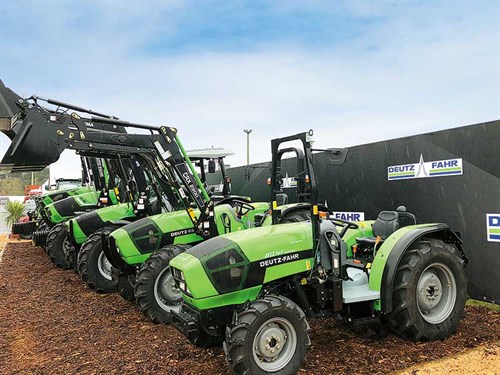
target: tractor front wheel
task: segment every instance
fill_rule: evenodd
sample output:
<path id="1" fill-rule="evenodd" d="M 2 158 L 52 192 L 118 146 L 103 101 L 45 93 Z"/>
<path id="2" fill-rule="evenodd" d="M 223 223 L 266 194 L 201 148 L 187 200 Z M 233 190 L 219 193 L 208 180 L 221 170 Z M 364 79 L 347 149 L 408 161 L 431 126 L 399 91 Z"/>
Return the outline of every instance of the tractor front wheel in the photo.
<path id="1" fill-rule="evenodd" d="M 63 246 L 67 235 L 67 228 L 65 223 L 59 223 L 51 229 L 47 237 L 46 248 L 47 253 L 51 261 L 58 267 L 64 269 L 68 269 L 71 267 L 67 261 Z"/>
<path id="2" fill-rule="evenodd" d="M 66 258 L 67 261 L 71 269 L 78 273 L 77 264 L 77 260 L 78 250 L 69 239 L 67 235 L 63 244 L 63 248 Z"/>
<path id="3" fill-rule="evenodd" d="M 306 351 L 311 342 L 308 335 L 309 326 L 302 309 L 289 299 L 276 296 L 266 296 L 262 299 L 256 300 L 248 304 L 243 310 L 235 312 L 232 323 L 228 328 L 224 347 L 230 367 L 235 374 L 261 374 L 265 373 L 288 374 L 297 373 L 305 358 Z"/>
<path id="4" fill-rule="evenodd" d="M 401 260 L 395 276 L 393 295 L 393 311 L 386 316 L 389 326 L 397 333 L 414 341 L 427 341 L 445 338 L 456 331 L 460 320 L 463 314 L 465 302 L 467 298 L 467 286 L 464 268 L 464 263 L 456 247 L 436 239 L 431 239 L 416 242 L 406 251 Z"/>
<path id="5" fill-rule="evenodd" d="M 90 288 L 95 290 L 100 293 L 111 293 L 117 291 L 117 282 L 113 280 L 111 272 L 112 268 L 111 264 L 104 254 L 102 246 L 102 235 L 107 236 L 117 228 L 115 227 L 105 227 L 93 233 L 82 246 L 78 254 L 78 258 L 77 262 L 78 268 L 78 272 L 83 280 Z"/>
<path id="6" fill-rule="evenodd" d="M 135 300 L 134 290 L 136 275 L 135 274 L 131 275 L 120 276 L 118 280 L 116 285 L 117 287 L 117 291 L 120 296 L 126 300 L 132 302 Z"/>
<path id="7" fill-rule="evenodd" d="M 172 322 L 172 316 L 171 311 L 179 311 L 180 303 L 182 300 L 182 293 L 177 287 L 175 283 L 169 267 L 170 261 L 179 254 L 187 250 L 191 246 L 179 244 L 181 245 L 169 245 L 153 253 L 142 265 L 137 274 L 136 283 L 134 290 L 136 300 L 139 307 L 147 317 L 155 323 L 168 324 Z"/>

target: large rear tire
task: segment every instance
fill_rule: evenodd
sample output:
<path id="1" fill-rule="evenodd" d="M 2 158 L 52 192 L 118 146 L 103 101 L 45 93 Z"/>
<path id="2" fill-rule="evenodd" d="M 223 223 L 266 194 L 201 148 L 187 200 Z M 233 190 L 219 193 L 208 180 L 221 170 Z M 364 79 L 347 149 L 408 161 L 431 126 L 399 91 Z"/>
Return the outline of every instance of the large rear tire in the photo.
<path id="1" fill-rule="evenodd" d="M 47 237 L 46 248 L 47 253 L 51 261 L 58 267 L 64 269 L 68 269 L 71 267 L 67 261 L 63 246 L 67 235 L 67 228 L 65 223 L 59 223 L 51 229 Z"/>
<path id="2" fill-rule="evenodd" d="M 305 358 L 306 351 L 310 344 L 308 333 L 309 327 L 303 311 L 293 302 L 287 298 L 275 296 L 266 296 L 250 303 L 242 310 L 234 313 L 232 324 L 228 327 L 226 341 L 224 347 L 229 364 L 234 374 L 294 374 L 298 372 Z"/>
<path id="3" fill-rule="evenodd" d="M 112 265 L 106 257 L 103 251 L 101 239 L 103 235 L 107 236 L 117 228 L 114 226 L 110 226 L 98 230 L 92 234 L 82 246 L 78 254 L 78 258 L 77 262 L 78 268 L 78 272 L 82 279 L 87 285 L 91 289 L 95 290 L 100 293 L 111 293 L 117 291 L 117 282 L 112 279 L 112 272 L 111 274 Z"/>
<path id="4" fill-rule="evenodd" d="M 427 341 L 445 338 L 456 331 L 460 320 L 463 315 L 465 302 L 467 298 L 467 283 L 464 270 L 464 263 L 456 247 L 436 239 L 430 239 L 416 242 L 406 251 L 401 260 L 395 276 L 393 295 L 393 309 L 386 317 L 391 329 L 403 337 L 407 337 L 415 341 Z"/>
<path id="5" fill-rule="evenodd" d="M 147 317 L 155 323 L 168 324 L 172 322 L 172 316 L 171 311 L 179 311 L 180 304 L 182 300 L 182 293 L 177 287 L 175 283 L 169 267 L 169 263 L 174 257 L 190 248 L 189 245 L 180 244 L 178 245 L 169 245 L 153 253 L 141 266 L 137 274 L 136 283 L 134 290 L 136 300 L 139 307 Z"/>

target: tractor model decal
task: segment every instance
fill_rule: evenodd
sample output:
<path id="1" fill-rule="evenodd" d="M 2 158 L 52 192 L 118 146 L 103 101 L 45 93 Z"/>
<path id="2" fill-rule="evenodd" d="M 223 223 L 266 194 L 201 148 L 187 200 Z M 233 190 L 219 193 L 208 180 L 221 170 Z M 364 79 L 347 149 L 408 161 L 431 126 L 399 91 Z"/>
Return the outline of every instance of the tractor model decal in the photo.
<path id="1" fill-rule="evenodd" d="M 439 160 L 437 161 L 425 162 L 421 154 L 419 163 L 390 166 L 387 168 L 388 174 L 388 180 L 414 179 L 418 178 L 437 177 L 459 175 L 463 175 L 463 164 L 461 158 L 455 159 Z"/>
<path id="2" fill-rule="evenodd" d="M 299 253 L 296 253 L 292 254 L 288 254 L 264 260 L 259 262 L 259 266 L 262 267 L 267 267 L 285 263 L 298 260 L 300 259 L 300 257 Z"/>
<path id="3" fill-rule="evenodd" d="M 250 263 L 249 271 L 248 271 L 246 279 L 243 284 L 243 288 L 250 288 L 262 284 L 264 280 L 267 268 L 269 267 L 283 265 L 292 262 L 303 260 L 307 261 L 314 257 L 314 251 L 311 249 L 290 253 L 289 253 L 265 259 L 265 260 L 254 261 Z M 307 262 L 304 266 L 307 267 Z"/>
<path id="4" fill-rule="evenodd" d="M 486 215 L 487 225 L 487 240 L 490 242 L 500 242 L 500 213 L 498 214 L 488 214 Z"/>

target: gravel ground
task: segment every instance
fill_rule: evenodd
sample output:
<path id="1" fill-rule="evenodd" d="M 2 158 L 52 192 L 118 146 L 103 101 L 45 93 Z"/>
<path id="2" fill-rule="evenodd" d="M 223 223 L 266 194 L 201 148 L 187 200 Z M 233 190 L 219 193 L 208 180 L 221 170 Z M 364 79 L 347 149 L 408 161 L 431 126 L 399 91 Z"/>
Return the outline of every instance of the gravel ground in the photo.
<path id="1" fill-rule="evenodd" d="M 2 374 L 84 374 L 112 373 L 217 374 L 229 372 L 221 348 L 205 350 L 194 347 L 172 327 L 152 324 L 134 306 L 117 295 L 99 295 L 86 288 L 73 272 L 60 270 L 51 264 L 42 249 L 31 247 L 30 242 L 8 243 L 3 253 L 0 264 L 0 367 Z M 306 364 L 300 373 L 315 374 L 384 374 L 400 370 L 403 374 L 432 373 L 449 374 L 450 367 L 444 365 L 440 370 L 430 369 L 419 372 L 420 367 L 409 367 L 437 359 L 460 354 L 467 356 L 472 348 L 478 347 L 489 361 L 476 360 L 486 364 L 482 373 L 494 374 L 499 370 L 498 344 L 500 340 L 500 313 L 483 308 L 468 306 L 458 332 L 446 340 L 429 343 L 412 343 L 390 334 L 382 338 L 371 332 L 356 334 L 329 319 L 311 320 L 311 338 L 313 346 L 308 355 Z"/>

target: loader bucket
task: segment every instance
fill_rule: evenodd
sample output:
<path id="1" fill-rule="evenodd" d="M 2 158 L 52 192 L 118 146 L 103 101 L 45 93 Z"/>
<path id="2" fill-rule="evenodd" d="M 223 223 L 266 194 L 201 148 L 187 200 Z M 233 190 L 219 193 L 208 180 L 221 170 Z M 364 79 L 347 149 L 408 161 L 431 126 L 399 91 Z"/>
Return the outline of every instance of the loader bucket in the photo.
<path id="1" fill-rule="evenodd" d="M 47 114 L 39 110 L 28 110 L 28 103 L 22 98 L 9 89 L 0 80 L 0 130 L 10 138 L 12 142 L 0 163 L 0 173 L 31 171 L 39 171 L 58 160 L 61 153 L 65 147 L 60 144 L 60 138 L 57 134 L 57 130 L 63 127 L 62 125 L 49 121 Z"/>
<path id="2" fill-rule="evenodd" d="M 11 122 L 12 118 L 14 118 L 16 114 L 20 112 L 22 98 L 15 93 L 10 89 L 6 87 L 0 79 L 0 130 L 8 136 L 11 140 L 15 137 L 15 132 L 11 126 Z"/>

